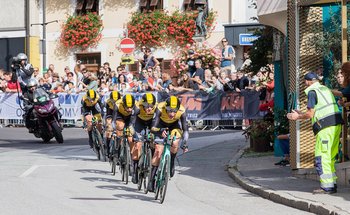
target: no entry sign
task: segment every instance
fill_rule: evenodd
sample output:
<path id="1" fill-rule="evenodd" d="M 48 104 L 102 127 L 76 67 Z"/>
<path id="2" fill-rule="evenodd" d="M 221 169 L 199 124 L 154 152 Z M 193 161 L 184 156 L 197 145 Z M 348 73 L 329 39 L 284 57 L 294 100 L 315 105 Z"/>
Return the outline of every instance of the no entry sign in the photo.
<path id="1" fill-rule="evenodd" d="M 128 38 L 125 38 L 121 40 L 120 44 L 120 48 L 122 52 L 126 54 L 130 54 L 134 51 L 135 47 L 135 43 L 132 39 Z"/>

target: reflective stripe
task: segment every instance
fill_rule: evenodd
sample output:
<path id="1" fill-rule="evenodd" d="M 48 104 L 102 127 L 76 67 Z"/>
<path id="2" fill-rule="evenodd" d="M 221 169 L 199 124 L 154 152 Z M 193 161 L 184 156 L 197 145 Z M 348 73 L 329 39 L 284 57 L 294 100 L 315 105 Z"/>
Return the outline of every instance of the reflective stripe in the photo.
<path id="1" fill-rule="evenodd" d="M 321 110 L 329 106 L 337 105 L 335 104 L 337 103 L 330 103 L 326 105 L 319 108 L 315 109 L 317 111 Z"/>
<path id="2" fill-rule="evenodd" d="M 321 181 L 321 188 L 327 188 L 325 189 L 330 188 L 334 188 L 334 183 L 333 182 L 327 183 L 322 183 Z"/>
<path id="3" fill-rule="evenodd" d="M 322 174 L 321 176 L 320 174 L 320 179 L 326 180 L 327 179 L 333 179 L 334 175 L 333 177 L 333 174 Z"/>

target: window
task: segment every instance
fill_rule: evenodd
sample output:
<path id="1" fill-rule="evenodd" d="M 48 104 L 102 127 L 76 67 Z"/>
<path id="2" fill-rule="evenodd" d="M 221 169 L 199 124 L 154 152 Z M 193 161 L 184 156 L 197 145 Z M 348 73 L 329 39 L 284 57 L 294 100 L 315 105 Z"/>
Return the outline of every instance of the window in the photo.
<path id="1" fill-rule="evenodd" d="M 139 7 L 140 5 L 140 11 L 143 12 L 158 10 L 163 9 L 163 0 L 140 0 Z"/>
<path id="2" fill-rule="evenodd" d="M 97 0 L 77 0 L 76 10 L 76 14 L 79 15 L 83 15 L 87 13 L 88 12 L 94 12 L 98 13 L 99 3 L 99 1 Z"/>
<path id="3" fill-rule="evenodd" d="M 208 5 L 208 0 L 187 0 L 183 0 L 183 7 L 185 11 L 187 11 L 196 10 L 197 8 L 196 4 L 197 6 L 197 4 L 201 4 L 204 2 L 202 1 L 206 2 L 206 5 Z"/>
<path id="4" fill-rule="evenodd" d="M 101 64 L 101 53 L 77 53 L 76 56 L 76 60 L 80 60 L 82 64 L 84 64 L 89 71 L 93 72 L 97 72 L 99 67 Z"/>

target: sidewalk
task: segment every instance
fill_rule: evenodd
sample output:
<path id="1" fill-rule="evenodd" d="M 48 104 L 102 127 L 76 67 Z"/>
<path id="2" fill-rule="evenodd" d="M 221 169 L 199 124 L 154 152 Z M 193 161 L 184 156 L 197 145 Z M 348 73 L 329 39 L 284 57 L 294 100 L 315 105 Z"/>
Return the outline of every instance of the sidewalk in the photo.
<path id="1" fill-rule="evenodd" d="M 338 187 L 338 193 L 331 195 L 321 194 L 315 195 L 311 194 L 314 189 L 319 188 L 319 182 L 313 180 L 297 178 L 292 175 L 292 170 L 288 167 L 275 166 L 274 163 L 280 160 L 273 156 L 253 157 L 243 155 L 244 149 L 241 149 L 230 162 L 228 171 L 230 176 L 241 186 L 247 190 L 258 195 L 275 202 L 306 211 L 318 214 L 350 214 L 350 188 L 342 187 Z"/>

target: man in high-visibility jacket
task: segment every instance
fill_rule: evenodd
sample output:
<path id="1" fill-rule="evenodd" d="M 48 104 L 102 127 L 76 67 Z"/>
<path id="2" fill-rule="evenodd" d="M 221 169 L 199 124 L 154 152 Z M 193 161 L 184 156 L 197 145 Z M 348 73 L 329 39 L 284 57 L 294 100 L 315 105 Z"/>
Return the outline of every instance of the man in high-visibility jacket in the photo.
<path id="1" fill-rule="evenodd" d="M 305 91 L 308 97 L 307 111 L 304 113 L 294 110 L 290 113 L 287 114 L 287 118 L 291 120 L 306 119 L 312 119 L 313 131 L 316 137 L 315 154 L 315 166 L 320 179 L 320 189 L 314 190 L 314 194 L 332 194 L 337 192 L 335 164 L 335 158 L 338 152 L 341 128 L 341 124 L 343 123 L 342 117 L 332 92 L 326 87 L 320 84 L 318 77 L 315 73 L 309 72 L 304 77 L 307 87 Z"/>

